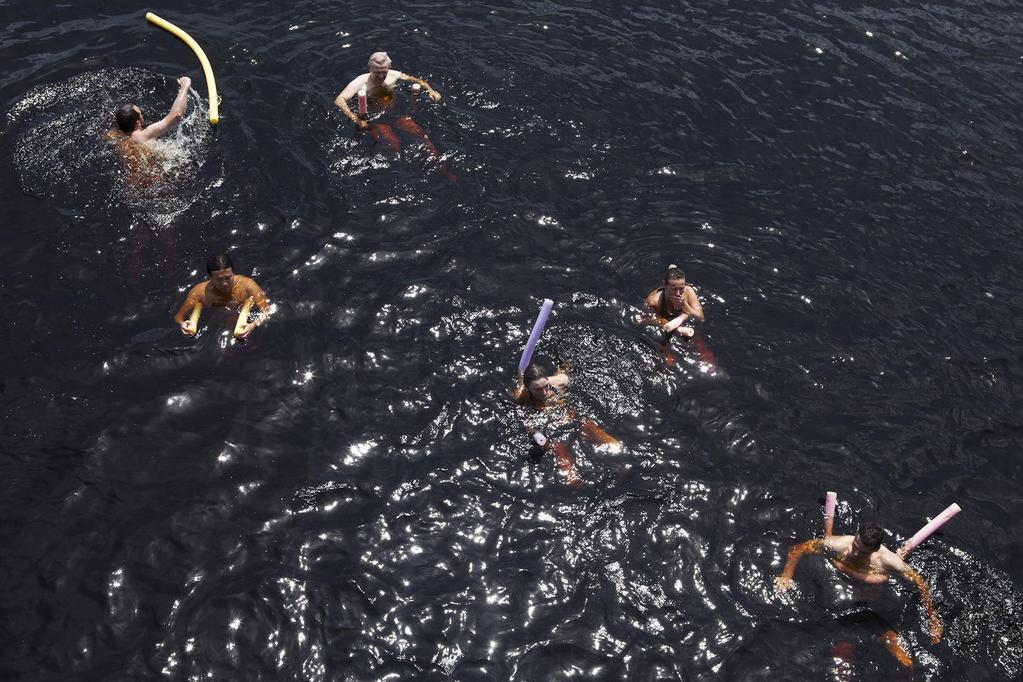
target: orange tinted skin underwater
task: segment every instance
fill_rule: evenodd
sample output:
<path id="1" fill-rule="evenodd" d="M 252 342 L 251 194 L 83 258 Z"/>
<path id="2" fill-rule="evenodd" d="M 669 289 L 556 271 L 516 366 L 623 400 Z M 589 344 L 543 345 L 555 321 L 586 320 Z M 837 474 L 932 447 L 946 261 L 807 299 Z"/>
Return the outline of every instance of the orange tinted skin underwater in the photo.
<path id="1" fill-rule="evenodd" d="M 209 279 L 192 287 L 173 319 L 181 327 L 183 334 L 195 334 L 191 321 L 187 319 L 196 303 L 200 303 L 205 307 L 219 307 L 242 306 L 250 297 L 260 312 L 255 320 L 244 325 L 239 336 L 243 338 L 270 315 L 270 303 L 265 293 L 254 280 L 246 276 L 234 274 L 231 268 L 213 271 Z"/>
<path id="2" fill-rule="evenodd" d="M 895 554 L 882 545 L 872 552 L 865 546 L 858 536 L 832 536 L 814 539 L 796 545 L 789 551 L 785 567 L 775 581 L 776 588 L 780 593 L 792 588 L 794 572 L 799 561 L 805 554 L 826 554 L 837 569 L 854 580 L 869 584 L 882 584 L 887 582 L 890 573 L 895 573 L 917 587 L 928 618 L 929 632 L 933 643 L 939 643 L 943 633 L 943 627 L 937 614 L 928 588 L 921 575 Z"/>
<path id="3" fill-rule="evenodd" d="M 567 388 L 569 380 L 567 373 L 562 369 L 553 375 L 535 380 L 528 387 L 524 383 L 523 376 L 519 376 L 516 385 L 509 395 L 518 403 L 541 411 L 555 408 L 564 407 L 563 391 Z M 570 485 L 577 486 L 581 484 L 582 480 L 575 466 L 573 457 L 566 443 L 549 439 L 543 449 L 553 453 L 557 467 Z M 583 436 L 592 443 L 599 445 L 617 446 L 621 443 L 588 418 L 582 418 L 580 429 Z M 576 419 L 575 410 L 570 408 L 567 412 L 568 419 Z"/>

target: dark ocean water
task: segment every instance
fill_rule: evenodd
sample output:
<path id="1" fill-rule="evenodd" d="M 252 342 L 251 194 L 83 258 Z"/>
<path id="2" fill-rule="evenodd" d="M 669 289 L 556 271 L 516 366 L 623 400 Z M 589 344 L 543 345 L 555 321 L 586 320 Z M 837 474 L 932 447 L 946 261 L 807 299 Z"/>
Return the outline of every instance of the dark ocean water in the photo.
<path id="1" fill-rule="evenodd" d="M 291 4 L 0 3 L 0 216 L 0 295 L 6 319 L 0 338 L 0 678 L 28 680 L 211 679 L 387 680 L 909 679 L 877 639 L 884 627 L 897 628 L 915 661 L 914 679 L 1012 680 L 1023 676 L 1020 308 L 1023 12 L 1016 3 L 663 2 L 352 5 L 301 0 Z M 964 511 L 910 558 L 929 583 L 946 632 L 933 646 L 914 587 L 896 580 L 869 606 L 820 558 L 804 558 L 792 594 L 776 596 L 772 583 L 791 544 L 820 533 L 821 497 L 839 491 L 838 532 L 852 532 L 859 517 L 879 518 L 895 546 L 952 501 Z M 541 299 L 557 302 L 538 354 L 572 364 L 571 402 L 623 442 L 619 453 L 573 441 L 582 486 L 567 486 L 551 458 L 532 459 L 519 408 L 504 397 Z M 396 155 L 341 118 L 331 101 L 376 49 L 388 50 L 397 69 L 429 79 L 444 100 L 410 105 L 456 181 L 446 177 L 417 139 L 404 134 Z M 198 339 L 182 338 L 169 321 L 210 253 L 224 249 L 269 292 L 278 313 L 245 344 L 229 342 L 230 315 L 206 314 Z M 165 143 L 166 181 L 143 192 L 127 187 L 105 134 L 115 102 L 137 100 L 152 117 L 169 107 L 178 75 L 191 75 L 195 88 L 181 132 Z M 670 367 L 644 343 L 632 318 L 669 263 L 683 265 L 706 307 L 702 338 L 717 360 L 711 368 L 684 342 Z M 190 50 L 143 19 L 149 9 L 189 30 L 211 57 L 222 99 L 220 126 L 205 125 L 206 83 Z M 832 646 L 852 643 L 853 658 L 835 662 Z"/>

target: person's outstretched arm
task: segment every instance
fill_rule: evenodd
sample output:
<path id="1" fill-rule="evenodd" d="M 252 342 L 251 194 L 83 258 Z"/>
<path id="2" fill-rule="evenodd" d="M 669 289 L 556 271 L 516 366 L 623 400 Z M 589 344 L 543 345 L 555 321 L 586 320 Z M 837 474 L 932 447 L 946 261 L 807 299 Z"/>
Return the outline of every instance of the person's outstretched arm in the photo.
<path id="1" fill-rule="evenodd" d="M 440 93 L 433 88 L 426 80 L 407 74 L 401 73 L 398 80 L 407 80 L 418 84 L 425 88 L 427 93 L 434 102 L 440 101 L 441 97 Z"/>
<path id="2" fill-rule="evenodd" d="M 184 115 L 187 107 L 187 99 L 192 80 L 185 75 L 178 79 L 179 91 L 169 113 L 161 120 L 137 132 L 133 137 L 138 141 L 146 142 L 153 141 L 177 127 Z"/>
<path id="3" fill-rule="evenodd" d="M 898 572 L 904 579 L 915 584 L 919 590 L 921 599 L 928 617 L 929 627 L 929 631 L 932 643 L 937 644 L 941 639 L 943 632 L 943 627 L 935 609 L 929 590 L 922 576 L 909 565 L 903 562 L 903 568 Z"/>
<path id="4" fill-rule="evenodd" d="M 348 105 L 348 100 L 356 96 L 360 88 L 364 87 L 367 79 L 367 73 L 352 80 L 339 94 L 335 99 L 336 106 L 354 123 L 361 128 L 368 128 L 368 123 L 359 117 Z"/>
<path id="5" fill-rule="evenodd" d="M 806 554 L 817 554 L 822 553 L 825 549 L 825 543 L 823 539 L 817 538 L 796 545 L 789 551 L 785 567 L 782 572 L 775 580 L 776 589 L 780 592 L 786 591 L 792 587 L 792 578 L 797 565 L 800 559 Z"/>

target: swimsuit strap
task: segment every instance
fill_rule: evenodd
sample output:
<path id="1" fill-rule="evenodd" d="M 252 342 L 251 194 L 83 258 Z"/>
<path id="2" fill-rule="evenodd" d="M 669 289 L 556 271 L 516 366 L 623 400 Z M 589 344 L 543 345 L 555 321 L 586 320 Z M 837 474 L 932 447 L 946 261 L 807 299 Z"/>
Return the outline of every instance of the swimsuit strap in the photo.
<path id="1" fill-rule="evenodd" d="M 658 289 L 660 298 L 659 311 L 660 315 L 665 318 L 670 320 L 677 316 L 677 314 L 673 315 L 668 308 L 665 292 L 665 288 L 663 286 Z"/>

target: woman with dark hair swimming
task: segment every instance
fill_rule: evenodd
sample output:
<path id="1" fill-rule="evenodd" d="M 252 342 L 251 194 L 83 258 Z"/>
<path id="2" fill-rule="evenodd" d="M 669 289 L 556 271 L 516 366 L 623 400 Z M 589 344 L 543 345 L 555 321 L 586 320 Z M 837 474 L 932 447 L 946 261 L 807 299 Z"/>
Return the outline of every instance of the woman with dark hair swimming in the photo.
<path id="1" fill-rule="evenodd" d="M 566 368 L 560 366 L 554 374 L 538 363 L 531 363 L 519 377 L 510 396 L 518 403 L 543 413 L 543 419 L 525 419 L 524 424 L 536 443 L 546 451 L 553 451 L 558 468 L 572 486 L 577 486 L 582 482 L 563 436 L 557 438 L 553 435 L 578 421 L 581 433 L 589 441 L 598 445 L 607 445 L 613 448 L 620 447 L 620 442 L 587 417 L 578 420 L 575 409 L 567 405 L 563 395 L 570 383 Z M 550 431 L 545 436 L 543 430 Z"/>
<path id="2" fill-rule="evenodd" d="M 642 325 L 657 325 L 663 333 L 663 338 L 655 348 L 670 366 L 674 363 L 674 357 L 670 350 L 670 342 L 674 335 L 693 339 L 700 360 L 711 366 L 717 366 L 717 359 L 703 341 L 690 322 L 704 322 L 705 318 L 702 306 L 693 287 L 687 284 L 685 273 L 672 263 L 668 268 L 663 281 L 663 285 L 651 291 L 644 299 L 645 316 L 638 321 Z"/>
<path id="3" fill-rule="evenodd" d="M 649 315 L 642 323 L 647 324 L 658 324 L 666 335 L 674 333 L 684 337 L 693 337 L 696 331 L 690 326 L 682 326 L 691 319 L 700 322 L 704 321 L 703 309 L 692 286 L 687 284 L 685 274 L 673 263 L 668 269 L 664 278 L 663 285 L 653 290 L 646 296 L 644 304 Z"/>

